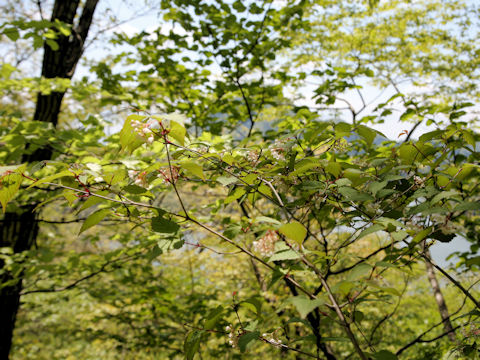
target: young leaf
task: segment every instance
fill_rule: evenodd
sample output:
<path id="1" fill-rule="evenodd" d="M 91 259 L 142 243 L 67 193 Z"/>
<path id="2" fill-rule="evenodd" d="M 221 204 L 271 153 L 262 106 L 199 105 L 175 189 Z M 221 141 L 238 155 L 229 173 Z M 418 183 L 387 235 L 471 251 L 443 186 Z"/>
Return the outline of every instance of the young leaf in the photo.
<path id="1" fill-rule="evenodd" d="M 14 172 L 10 172 L 6 175 L 0 176 L 0 202 L 2 205 L 5 214 L 7 203 L 14 198 L 20 187 L 23 178 L 21 174 L 26 168 L 26 163 L 17 168 Z"/>
<path id="2" fill-rule="evenodd" d="M 89 228 L 92 227 L 97 224 L 102 220 L 109 214 L 111 210 L 109 209 L 101 209 L 89 215 L 82 225 L 80 230 L 79 233 L 80 234 Z"/>
<path id="3" fill-rule="evenodd" d="M 50 182 L 58 178 L 69 176 L 69 177 L 73 177 L 74 175 L 75 174 L 70 171 L 66 170 L 55 174 L 50 175 L 38 180 L 32 184 L 27 188 L 27 190 L 35 186 L 37 186 L 41 184 L 46 182 Z"/>
<path id="4" fill-rule="evenodd" d="M 196 163 L 192 162 L 184 162 L 180 164 L 181 168 L 194 175 L 202 179 L 203 180 L 205 180 L 205 177 L 202 166 Z"/>
<path id="5" fill-rule="evenodd" d="M 279 229 L 279 232 L 288 238 L 295 241 L 296 243 L 301 244 L 302 244 L 306 236 L 307 232 L 306 228 L 300 223 L 296 221 L 286 224 L 282 225 Z"/>

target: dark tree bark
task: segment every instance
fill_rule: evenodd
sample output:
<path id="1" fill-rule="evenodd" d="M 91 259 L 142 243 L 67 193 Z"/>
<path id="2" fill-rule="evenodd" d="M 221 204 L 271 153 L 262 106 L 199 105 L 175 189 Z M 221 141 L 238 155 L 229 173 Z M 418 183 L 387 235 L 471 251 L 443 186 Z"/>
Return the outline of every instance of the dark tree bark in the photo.
<path id="1" fill-rule="evenodd" d="M 72 34 L 68 36 L 60 35 L 56 40 L 59 46 L 58 51 L 53 51 L 48 45 L 44 45 L 44 54 L 42 68 L 42 77 L 49 78 L 72 78 L 75 68 L 84 50 L 84 45 L 98 0 L 86 0 L 77 24 L 73 23 L 79 8 L 80 0 L 55 0 L 52 13 L 51 20 L 57 19 L 72 26 Z M 31 249 L 36 240 L 38 232 L 38 226 L 36 215 L 33 211 L 34 205 L 21 206 L 15 211 L 7 211 L 0 222 L 0 247 L 10 247 L 17 254 Z M 15 322 L 20 302 L 20 293 L 22 289 L 22 276 L 17 276 L 4 271 L 0 278 L 0 359 L 8 359 L 12 343 L 12 339 Z M 48 95 L 38 94 L 33 120 L 48 122 L 57 125 L 62 102 L 65 92 L 53 92 Z M 22 158 L 22 162 L 31 162 L 51 159 L 53 154 L 51 149 L 47 147 L 38 149 Z M 0 262 L 0 268 L 5 265 Z"/>

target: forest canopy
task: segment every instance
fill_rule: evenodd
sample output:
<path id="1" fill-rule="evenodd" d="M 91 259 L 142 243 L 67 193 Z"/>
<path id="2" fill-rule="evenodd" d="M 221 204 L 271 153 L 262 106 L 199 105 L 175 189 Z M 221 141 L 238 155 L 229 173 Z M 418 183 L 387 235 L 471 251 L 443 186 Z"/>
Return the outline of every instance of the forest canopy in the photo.
<path id="1" fill-rule="evenodd" d="M 480 359 L 480 276 L 480 221 L 478 108 L 479 104 L 480 6 L 473 1 L 291 0 L 173 0 L 109 3 L 104 0 L 46 0 L 18 2 L 7 0 L 0 3 L 0 94 L 0 358 L 11 359 L 323 359 Z M 448 257 L 435 256 L 440 243 Z"/>

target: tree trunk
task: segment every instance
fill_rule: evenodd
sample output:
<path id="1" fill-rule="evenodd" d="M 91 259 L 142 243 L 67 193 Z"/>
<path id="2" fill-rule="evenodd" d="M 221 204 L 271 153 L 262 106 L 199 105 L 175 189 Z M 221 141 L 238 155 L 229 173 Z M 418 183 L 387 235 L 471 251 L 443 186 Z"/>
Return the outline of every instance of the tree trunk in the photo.
<path id="1" fill-rule="evenodd" d="M 44 54 L 42 68 L 42 77 L 49 78 L 71 78 L 84 49 L 84 45 L 98 0 L 86 0 L 77 25 L 73 27 L 73 22 L 78 10 L 80 0 L 56 0 L 53 7 L 51 21 L 57 19 L 72 26 L 72 34 L 68 36 L 60 35 L 56 40 L 59 46 L 58 51 L 53 51 L 48 45 L 44 45 Z M 16 211 L 8 210 L 0 221 L 0 247 L 10 247 L 16 255 L 30 249 L 35 242 L 38 232 L 38 224 L 36 220 L 36 215 L 33 211 L 34 205 L 20 206 Z M 12 339 L 16 316 L 18 311 L 22 286 L 22 273 L 16 275 L 4 270 L 0 277 L 0 359 L 8 359 L 12 343 Z M 33 119 L 39 121 L 49 122 L 57 126 L 61 105 L 65 92 L 53 92 L 47 95 L 38 94 L 35 112 Z M 31 162 L 51 159 L 53 154 L 51 148 L 41 148 L 29 154 L 24 154 L 21 162 Z M 4 264 L 0 262 L 0 267 L 4 268 Z"/>
<path id="2" fill-rule="evenodd" d="M 450 319 L 450 317 L 446 303 L 442 293 L 432 265 L 429 261 L 425 261 L 427 274 L 434 294 L 434 295 L 442 320 L 445 332 L 448 332 L 448 336 L 449 340 L 453 342 L 456 340 L 452 325 Z M 427 248 L 426 252 L 426 256 L 431 257 L 429 250 Z"/>

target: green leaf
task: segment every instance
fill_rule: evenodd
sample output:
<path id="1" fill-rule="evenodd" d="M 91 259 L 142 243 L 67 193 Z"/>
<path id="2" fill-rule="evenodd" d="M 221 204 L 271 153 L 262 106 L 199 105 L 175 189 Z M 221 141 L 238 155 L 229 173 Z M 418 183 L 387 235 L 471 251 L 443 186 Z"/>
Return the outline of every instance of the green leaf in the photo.
<path id="1" fill-rule="evenodd" d="M 210 312 L 204 324 L 203 328 L 206 330 L 210 330 L 214 328 L 217 323 L 221 318 L 224 312 L 224 308 L 223 307 L 219 305 L 218 307 L 210 311 Z"/>
<path id="2" fill-rule="evenodd" d="M 454 197 L 459 195 L 459 192 L 455 190 L 450 190 L 448 191 L 443 191 L 434 196 L 430 202 L 430 204 L 434 205 L 435 204 L 440 201 L 446 198 Z"/>
<path id="3" fill-rule="evenodd" d="M 370 273 L 372 269 L 372 266 L 366 263 L 362 263 L 357 265 L 348 273 L 347 280 L 352 281 L 356 280 Z"/>
<path id="4" fill-rule="evenodd" d="M 379 182 L 374 182 L 370 183 L 369 188 L 370 192 L 375 196 L 376 196 L 377 192 L 381 190 L 387 186 L 388 182 L 386 179 L 385 181 Z"/>
<path id="5" fill-rule="evenodd" d="M 299 258 L 300 256 L 298 253 L 290 249 L 289 250 L 281 251 L 276 253 L 272 256 L 270 257 L 269 261 L 275 261 L 290 260 L 294 260 Z"/>
<path id="6" fill-rule="evenodd" d="M 11 40 L 14 41 L 18 40 L 20 35 L 17 29 L 13 27 L 8 27 L 10 28 L 6 28 L 1 32 L 5 35 Z"/>
<path id="7" fill-rule="evenodd" d="M 305 238 L 307 233 L 307 229 L 300 223 L 296 221 L 286 224 L 282 225 L 279 229 L 278 231 L 283 235 L 299 244 L 302 244 Z"/>
<path id="8" fill-rule="evenodd" d="M 203 180 L 205 180 L 205 177 L 202 166 L 197 163 L 191 162 L 183 162 L 180 164 L 181 168 L 194 175 L 202 179 Z"/>
<path id="9" fill-rule="evenodd" d="M 374 198 L 369 194 L 361 192 L 353 188 L 349 187 L 338 187 L 338 192 L 351 201 L 367 201 L 374 200 Z"/>
<path id="10" fill-rule="evenodd" d="M 238 345 L 241 352 L 245 352 L 248 344 L 252 341 L 253 341 L 259 338 L 260 334 L 258 331 L 253 331 L 255 332 L 247 332 L 240 336 L 238 341 Z"/>
<path id="11" fill-rule="evenodd" d="M 82 225 L 79 234 L 92 227 L 97 224 L 107 216 L 111 211 L 110 209 L 101 209 L 97 211 L 88 216 Z"/>
<path id="12" fill-rule="evenodd" d="M 456 235 L 454 234 L 449 234 L 445 233 L 440 230 L 438 230 L 429 235 L 430 238 L 438 240 L 441 242 L 447 243 L 454 239 Z"/>
<path id="13" fill-rule="evenodd" d="M 95 196 L 90 196 L 83 204 L 78 211 L 79 212 L 88 208 L 101 202 L 104 202 L 108 200 Z M 104 191 L 100 191 L 96 192 L 96 194 L 104 196 L 106 196 L 110 193 L 106 190 L 102 190 Z"/>
<path id="14" fill-rule="evenodd" d="M 371 146 L 376 136 L 377 135 L 375 131 L 363 125 L 359 125 L 357 129 L 358 134 L 363 138 L 364 138 L 369 148 Z"/>
<path id="15" fill-rule="evenodd" d="M 232 165 L 233 164 L 235 160 L 233 156 L 231 154 L 227 153 L 222 157 L 222 161 L 223 161 L 229 165 Z"/>
<path id="16" fill-rule="evenodd" d="M 271 223 L 279 226 L 282 224 L 277 220 L 269 217 L 263 216 L 257 216 L 254 220 L 255 223 Z"/>
<path id="17" fill-rule="evenodd" d="M 122 188 L 122 190 L 127 192 L 131 194 L 135 194 L 137 195 L 146 193 L 148 190 L 140 186 L 133 184 L 129 185 L 128 185 Z"/>
<path id="18" fill-rule="evenodd" d="M 287 302 L 292 304 L 295 306 L 301 317 L 303 319 L 312 311 L 319 306 L 326 304 L 324 299 L 311 299 L 304 295 L 300 295 L 298 296 L 290 297 L 287 301 Z"/>
<path id="19" fill-rule="evenodd" d="M 168 135 L 177 141 L 183 146 L 185 143 L 186 130 L 185 127 L 178 122 L 172 120 L 170 124 L 170 127 Z"/>
<path id="20" fill-rule="evenodd" d="M 45 41 L 48 46 L 54 51 L 60 50 L 58 49 L 60 48 L 57 42 L 51 39 L 46 39 L 46 41 Z"/>
<path id="21" fill-rule="evenodd" d="M 431 227 L 424 229 L 417 233 L 413 239 L 411 243 L 416 244 L 423 240 L 431 233 L 432 229 Z"/>
<path id="22" fill-rule="evenodd" d="M 375 224 L 365 229 L 358 235 L 357 240 L 370 234 L 374 233 L 378 231 L 384 230 L 385 228 L 383 225 L 379 224 Z"/>
<path id="23" fill-rule="evenodd" d="M 480 210 L 480 202 L 470 202 L 464 201 L 457 205 L 454 209 L 454 211 L 461 211 L 476 210 Z"/>
<path id="24" fill-rule="evenodd" d="M 160 216 L 151 219 L 151 226 L 153 231 L 160 233 L 173 233 L 177 232 L 179 228 L 180 228 L 178 224 L 174 222 L 164 218 Z"/>
<path id="25" fill-rule="evenodd" d="M 245 194 L 246 190 L 244 187 L 239 187 L 235 189 L 235 191 L 224 200 L 224 204 L 228 204 L 238 199 Z"/>
<path id="26" fill-rule="evenodd" d="M 475 138 L 473 134 L 465 130 L 463 130 L 462 133 L 463 137 L 468 144 L 475 150 L 476 144 Z"/>
<path id="27" fill-rule="evenodd" d="M 219 183 L 220 183 L 225 186 L 227 186 L 231 184 L 236 182 L 237 180 L 237 178 L 232 176 L 226 177 L 228 176 L 221 176 L 216 179 Z"/>
<path id="28" fill-rule="evenodd" d="M 400 158 L 401 158 L 404 163 L 408 164 L 412 164 L 418 156 L 418 152 L 416 148 L 413 145 L 409 144 L 402 144 L 398 150 Z"/>
<path id="29" fill-rule="evenodd" d="M 204 332 L 200 330 L 196 330 L 189 332 L 186 337 L 184 343 L 184 347 L 185 359 L 188 360 L 193 360 L 194 356 L 197 352 L 198 351 L 201 339 Z"/>
<path id="30" fill-rule="evenodd" d="M 20 187 L 23 178 L 22 174 L 25 170 L 27 165 L 23 164 L 15 169 L 14 172 L 10 172 L 3 176 L 0 173 L 0 202 L 2 205 L 4 213 L 6 212 L 6 207 L 9 201 L 13 199 Z M 11 170 L 3 170 L 3 175 L 7 171 L 13 171 Z"/>
<path id="31" fill-rule="evenodd" d="M 46 182 L 50 182 L 58 178 L 65 177 L 73 177 L 74 175 L 75 174 L 68 170 L 67 170 L 54 174 L 50 175 L 38 180 L 32 184 L 27 188 L 27 190 L 35 186 L 37 186 L 41 184 Z"/>
<path id="32" fill-rule="evenodd" d="M 330 161 L 325 168 L 326 171 L 331 174 L 335 177 L 337 178 L 340 174 L 342 169 L 341 163 L 336 162 L 334 161 Z"/>
<path id="33" fill-rule="evenodd" d="M 261 311 L 262 305 L 261 300 L 260 302 L 259 298 L 253 297 L 251 298 L 250 298 L 241 302 L 240 305 L 244 306 L 251 310 L 255 313 L 260 317 L 262 313 Z"/>
<path id="34" fill-rule="evenodd" d="M 131 153 L 140 146 L 144 143 L 144 139 L 135 132 L 133 126 L 132 128 L 131 122 L 135 120 L 142 122 L 148 117 L 142 115 L 132 114 L 127 117 L 122 128 L 123 129 L 119 132 L 121 149 Z"/>
<path id="35" fill-rule="evenodd" d="M 382 351 L 376 352 L 377 353 L 373 354 L 373 358 L 376 360 L 396 360 L 398 359 L 397 356 L 389 351 L 385 350 L 380 350 Z"/>

